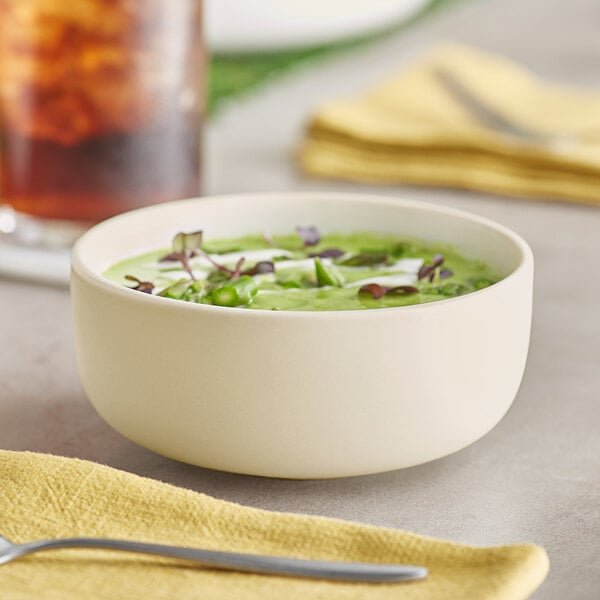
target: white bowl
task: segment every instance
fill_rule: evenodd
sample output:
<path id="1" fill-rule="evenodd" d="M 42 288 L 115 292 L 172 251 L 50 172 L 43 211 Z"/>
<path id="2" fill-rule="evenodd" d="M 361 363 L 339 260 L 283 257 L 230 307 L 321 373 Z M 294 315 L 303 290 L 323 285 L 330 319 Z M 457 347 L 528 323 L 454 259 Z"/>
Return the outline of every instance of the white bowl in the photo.
<path id="1" fill-rule="evenodd" d="M 209 47 L 215 53 L 272 52 L 330 43 L 367 34 L 375 30 L 398 25 L 412 17 L 426 6 L 431 0 L 332 0 L 286 0 L 280 3 L 269 0 L 208 0 L 205 4 L 206 35 Z"/>
<path id="2" fill-rule="evenodd" d="M 257 475 L 292 478 L 327 478 L 373 473 L 419 464 L 453 453 L 480 438 L 500 421 L 516 395 L 526 362 L 531 322 L 533 256 L 525 241 L 505 227 L 467 213 L 422 203 L 374 196 L 318 193 L 287 193 L 216 197 L 167 203 L 123 214 L 95 226 L 78 241 L 73 251 L 72 292 L 78 366 L 85 391 L 101 416 L 115 429 L 137 443 L 167 457 L 210 468 Z M 284 234 L 299 225 L 315 224 L 325 232 L 379 231 L 437 241 L 491 264 L 505 278 L 490 287 L 462 296 L 416 306 L 357 311 L 301 312 L 244 310 L 194 304 L 138 293 L 104 279 L 101 272 L 126 257 L 168 245 L 174 232 L 203 229 L 209 239 L 265 231 Z"/>

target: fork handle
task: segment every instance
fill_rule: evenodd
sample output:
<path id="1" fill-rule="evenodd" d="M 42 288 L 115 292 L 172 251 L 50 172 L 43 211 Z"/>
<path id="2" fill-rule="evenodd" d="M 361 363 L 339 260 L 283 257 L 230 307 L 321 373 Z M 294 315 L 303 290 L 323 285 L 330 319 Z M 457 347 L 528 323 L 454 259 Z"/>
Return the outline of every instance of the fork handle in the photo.
<path id="1" fill-rule="evenodd" d="M 104 549 L 139 553 L 183 559 L 200 563 L 204 566 L 219 569 L 277 575 L 345 581 L 366 582 L 391 582 L 417 580 L 426 578 L 429 570 L 419 566 L 388 564 L 342 562 L 322 560 L 311 560 L 209 550 L 109 539 L 80 537 L 54 540 L 45 540 L 18 545 L 22 555 L 51 549 L 82 548 Z"/>

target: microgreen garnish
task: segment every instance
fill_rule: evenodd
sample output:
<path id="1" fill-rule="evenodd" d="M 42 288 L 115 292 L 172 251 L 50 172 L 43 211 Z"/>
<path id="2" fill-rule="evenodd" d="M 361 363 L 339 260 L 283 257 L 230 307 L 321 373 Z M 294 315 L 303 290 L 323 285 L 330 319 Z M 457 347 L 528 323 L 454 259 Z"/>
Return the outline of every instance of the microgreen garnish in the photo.
<path id="1" fill-rule="evenodd" d="M 338 258 L 347 254 L 343 250 L 335 248 L 329 248 L 317 253 L 310 253 L 307 255 L 311 258 L 319 257 L 320 258 Z"/>
<path id="2" fill-rule="evenodd" d="M 274 273 L 275 269 L 273 261 L 261 261 L 256 263 L 252 268 L 242 272 L 242 275 L 247 275 L 251 276 L 255 275 L 260 274 Z"/>
<path id="3" fill-rule="evenodd" d="M 228 278 L 233 278 L 239 276 L 240 272 L 239 271 L 244 260 L 243 256 L 239 261 L 233 269 L 218 263 L 209 255 L 203 251 L 200 251 L 200 254 L 205 258 L 215 267 L 217 271 L 224 273 Z"/>
<path id="4" fill-rule="evenodd" d="M 418 280 L 424 279 L 429 277 L 431 282 L 432 276 L 436 268 L 440 266 L 444 262 L 444 258 L 441 254 L 436 254 L 431 265 L 424 263 L 421 267 L 418 272 Z"/>
<path id="5" fill-rule="evenodd" d="M 408 285 L 403 285 L 401 286 L 392 287 L 386 289 L 386 295 L 409 295 L 419 293 L 419 289 L 417 287 Z"/>
<path id="6" fill-rule="evenodd" d="M 340 262 L 341 265 L 348 266 L 372 266 L 386 263 L 388 259 L 387 254 L 373 253 L 358 253 Z"/>
<path id="7" fill-rule="evenodd" d="M 125 279 L 136 283 L 136 286 L 129 288 L 131 289 L 145 293 L 152 294 L 155 287 L 153 283 L 148 281 L 140 281 L 137 277 L 130 275 L 125 275 Z"/>
<path id="8" fill-rule="evenodd" d="M 158 262 L 173 262 L 180 261 L 180 254 L 176 252 L 172 252 L 158 259 Z M 191 254 L 192 257 L 197 255 L 197 253 L 195 252 Z"/>
<path id="9" fill-rule="evenodd" d="M 386 289 L 382 286 L 378 284 L 373 283 L 371 284 L 367 284 L 362 286 L 358 291 L 359 295 L 367 294 L 371 295 L 373 299 L 380 299 L 385 295 Z"/>
<path id="10" fill-rule="evenodd" d="M 431 265 L 427 264 L 423 264 L 419 270 L 418 275 L 418 280 L 427 279 L 432 282 L 452 276 L 453 272 L 448 269 L 439 269 L 444 262 L 444 256 L 440 254 L 435 254 Z"/>
<path id="11" fill-rule="evenodd" d="M 246 258 L 242 257 L 237 261 L 237 262 L 231 274 L 231 279 L 235 279 L 241 276 L 241 268 Z"/>
<path id="12" fill-rule="evenodd" d="M 202 239 L 202 231 L 194 231 L 196 232 L 186 233 L 180 232 L 175 235 L 172 242 L 173 253 L 190 255 L 201 247 Z"/>
<path id="13" fill-rule="evenodd" d="M 345 282 L 345 278 L 338 268 L 334 265 L 324 263 L 319 257 L 315 257 L 314 260 L 317 282 L 320 287 L 327 286 L 342 287 Z"/>
<path id="14" fill-rule="evenodd" d="M 321 238 L 320 231 L 314 226 L 310 226 L 304 227 L 297 226 L 296 231 L 302 240 L 304 247 L 313 246 L 318 244 Z"/>
<path id="15" fill-rule="evenodd" d="M 379 299 L 387 295 L 409 295 L 419 293 L 418 288 L 408 285 L 388 287 L 373 283 L 364 285 L 359 290 L 359 295 L 370 294 L 373 299 Z"/>
<path id="16" fill-rule="evenodd" d="M 185 233 L 181 232 L 177 233 L 173 239 L 172 244 L 173 252 L 161 259 L 161 261 L 172 260 L 179 260 L 185 270 L 189 275 L 193 282 L 196 280 L 189 262 L 190 258 L 200 255 L 210 262 L 218 272 L 222 272 L 230 279 L 236 279 L 240 277 L 242 273 L 242 266 L 245 260 L 244 256 L 239 259 L 233 269 L 217 262 L 205 251 L 201 248 L 202 240 L 202 230 L 190 233 Z"/>
<path id="17" fill-rule="evenodd" d="M 200 246 L 202 242 L 202 231 L 194 231 L 196 232 L 186 233 L 180 232 L 175 235 L 172 241 L 172 252 L 158 260 L 159 262 L 172 261 L 180 261 L 184 269 L 193 281 L 195 281 L 195 277 L 190 266 L 189 261 L 192 257 L 197 255 L 201 251 Z"/>

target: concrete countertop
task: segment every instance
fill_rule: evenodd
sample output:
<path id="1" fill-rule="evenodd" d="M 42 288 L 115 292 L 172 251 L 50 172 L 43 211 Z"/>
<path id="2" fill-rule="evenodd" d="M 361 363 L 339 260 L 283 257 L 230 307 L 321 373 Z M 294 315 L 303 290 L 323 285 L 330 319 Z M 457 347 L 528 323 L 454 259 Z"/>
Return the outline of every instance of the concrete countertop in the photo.
<path id="1" fill-rule="evenodd" d="M 403 65 L 431 44 L 448 40 L 464 41 L 514 58 L 544 77 L 589 86 L 598 84 L 600 8 L 596 0 L 482 0 L 464 4 L 410 30 L 366 47 L 305 66 L 224 109 L 209 126 L 207 142 L 207 192 L 214 193 L 266 190 L 313 190 L 376 191 L 388 195 L 415 198 L 466 209 L 494 219 L 518 231 L 530 242 L 536 258 L 536 282 L 533 330 L 530 355 L 522 387 L 512 408 L 502 422 L 480 441 L 452 456 L 418 467 L 372 476 L 329 481 L 286 481 L 227 474 L 179 464 L 138 447 L 109 428 L 92 410 L 80 386 L 75 365 L 68 292 L 64 289 L 6 280 L 0 282 L 0 447 L 54 453 L 88 459 L 248 505 L 270 509 L 325 515 L 414 531 L 421 534 L 486 545 L 530 540 L 547 548 L 552 563 L 549 577 L 534 597 L 550 600 L 585 600 L 597 598 L 600 585 L 600 281 L 600 209 L 561 203 L 515 200 L 458 191 L 363 186 L 303 179 L 295 170 L 290 156 L 308 114 L 322 99 L 361 89 Z"/>

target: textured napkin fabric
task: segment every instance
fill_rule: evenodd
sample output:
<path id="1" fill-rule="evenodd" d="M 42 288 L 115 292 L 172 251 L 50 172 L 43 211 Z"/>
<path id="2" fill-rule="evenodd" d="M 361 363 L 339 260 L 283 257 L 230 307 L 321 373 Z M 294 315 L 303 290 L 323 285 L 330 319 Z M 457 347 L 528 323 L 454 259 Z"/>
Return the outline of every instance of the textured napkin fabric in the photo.
<path id="1" fill-rule="evenodd" d="M 479 548 L 421 537 L 414 534 L 316 517 L 276 513 L 248 508 L 86 461 L 29 453 L 0 451 L 0 533 L 14 542 L 69 536 L 109 537 L 214 549 L 320 559 L 419 564 L 429 567 L 431 576 L 424 582 L 381 584 L 342 583 L 207 570 L 182 561 L 114 552 L 86 550 L 58 550 L 37 554 L 0 566 L 0 595 L 3 600 L 139 599 L 281 600 L 307 599 L 516 600 L 527 598 L 544 579 L 549 565 L 544 549 L 530 544 Z"/>
<path id="2" fill-rule="evenodd" d="M 319 109 L 310 123 L 300 150 L 300 162 L 306 172 L 316 175 L 377 183 L 402 183 L 463 188 L 524 197 L 558 199 L 600 204 L 600 93 L 547 84 L 506 59 L 460 45 L 445 45 L 434 50 L 415 65 L 375 88 L 357 96 L 331 102 Z M 440 70 L 450 73 L 470 94 L 514 123 L 545 136 L 543 142 L 526 142 L 486 126 L 439 79 Z"/>

